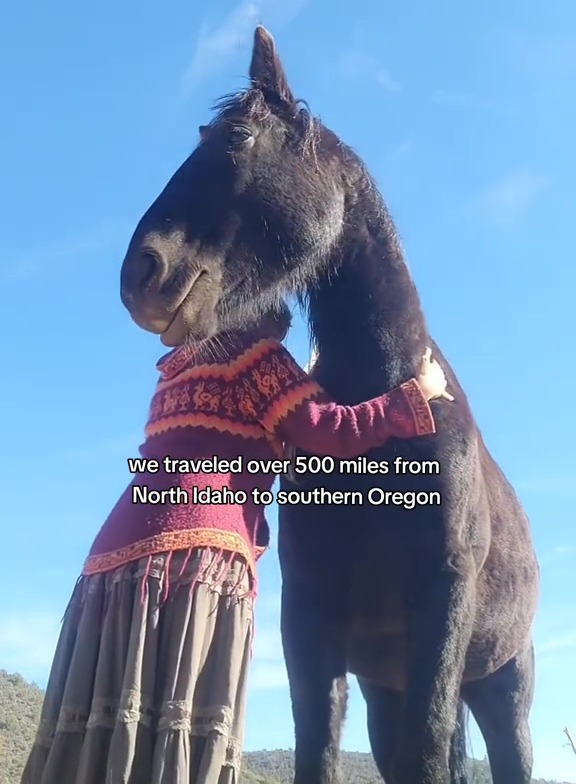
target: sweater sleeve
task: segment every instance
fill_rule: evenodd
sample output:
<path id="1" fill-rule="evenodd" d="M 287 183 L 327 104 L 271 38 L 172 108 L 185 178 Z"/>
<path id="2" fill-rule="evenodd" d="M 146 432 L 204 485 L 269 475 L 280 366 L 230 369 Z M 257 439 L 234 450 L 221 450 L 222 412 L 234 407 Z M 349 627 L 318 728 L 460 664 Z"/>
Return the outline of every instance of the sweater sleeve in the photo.
<path id="1" fill-rule="evenodd" d="M 407 438 L 435 433 L 435 425 L 431 409 L 416 380 L 412 379 L 386 394 L 354 406 L 340 405 L 330 400 L 322 388 L 305 373 L 281 344 L 276 344 L 274 351 L 267 359 L 266 368 L 270 372 L 258 385 L 262 392 L 258 419 L 267 430 L 288 445 L 318 454 L 324 454 L 345 459 L 355 457 L 385 443 L 389 437 Z"/>

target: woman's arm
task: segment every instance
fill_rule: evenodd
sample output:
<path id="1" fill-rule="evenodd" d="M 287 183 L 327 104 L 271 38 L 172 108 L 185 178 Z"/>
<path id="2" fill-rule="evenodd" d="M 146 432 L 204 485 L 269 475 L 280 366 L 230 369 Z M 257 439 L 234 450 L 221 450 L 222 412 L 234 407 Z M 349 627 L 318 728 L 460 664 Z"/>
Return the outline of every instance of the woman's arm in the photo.
<path id="1" fill-rule="evenodd" d="M 430 407 L 416 380 L 412 379 L 389 393 L 355 406 L 339 405 L 333 402 L 319 402 L 316 396 L 304 400 L 293 410 L 284 415 L 276 424 L 274 432 L 281 440 L 295 447 L 318 454 L 350 459 L 383 444 L 391 437 L 407 438 L 435 433 L 435 424 Z"/>
<path id="2" fill-rule="evenodd" d="M 431 361 L 429 350 L 425 355 L 419 379 L 411 379 L 397 388 L 381 396 L 354 406 L 340 405 L 330 400 L 320 386 L 310 378 L 281 344 L 277 344 L 266 361 L 267 374 L 265 380 L 260 378 L 262 389 L 275 390 L 261 401 L 258 419 L 265 428 L 287 444 L 311 452 L 343 458 L 352 458 L 383 444 L 391 437 L 407 438 L 435 433 L 435 424 L 428 400 L 440 396 L 450 397 L 445 393 L 446 382 L 439 366 Z"/>

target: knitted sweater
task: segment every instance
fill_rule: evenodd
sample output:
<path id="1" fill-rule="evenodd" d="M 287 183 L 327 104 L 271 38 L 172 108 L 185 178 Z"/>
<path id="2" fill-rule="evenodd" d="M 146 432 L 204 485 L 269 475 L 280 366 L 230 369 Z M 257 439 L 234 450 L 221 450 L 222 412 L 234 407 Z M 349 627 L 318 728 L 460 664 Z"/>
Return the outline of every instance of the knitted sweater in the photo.
<path id="1" fill-rule="evenodd" d="M 342 406 L 330 401 L 322 389 L 303 371 L 279 341 L 255 332 L 248 334 L 229 333 L 219 341 L 218 347 L 177 348 L 158 362 L 160 377 L 152 401 L 140 456 L 154 463 L 142 465 L 110 514 L 95 539 L 83 569 L 84 576 L 105 572 L 140 558 L 166 552 L 212 547 L 229 556 L 239 554 L 245 558 L 255 586 L 255 562 L 268 546 L 269 534 L 264 505 L 253 497 L 253 488 L 270 492 L 280 465 L 263 465 L 261 470 L 252 461 L 268 461 L 282 459 L 284 445 L 338 458 L 353 458 L 383 443 L 391 436 L 406 438 L 436 431 L 430 408 L 414 378 L 386 395 L 356 406 Z M 199 464 L 196 460 L 237 461 L 229 465 Z"/>

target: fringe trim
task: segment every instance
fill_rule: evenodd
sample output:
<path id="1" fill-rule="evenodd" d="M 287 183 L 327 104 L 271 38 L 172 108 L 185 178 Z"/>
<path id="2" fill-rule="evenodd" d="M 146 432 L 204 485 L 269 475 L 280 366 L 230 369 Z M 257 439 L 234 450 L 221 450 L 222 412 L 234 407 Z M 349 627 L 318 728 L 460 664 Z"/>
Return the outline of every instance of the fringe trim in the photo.
<path id="1" fill-rule="evenodd" d="M 255 574 L 255 562 L 262 554 L 266 548 L 257 547 L 252 553 L 250 546 L 241 535 L 231 531 L 208 528 L 197 528 L 163 532 L 156 536 L 136 542 L 118 550 L 105 553 L 93 554 L 87 558 L 83 568 L 83 575 L 89 575 L 111 571 L 147 556 L 153 556 L 178 550 L 187 550 L 191 548 L 201 548 L 220 549 L 232 551 L 245 558 L 250 565 L 251 571 Z"/>
<path id="2" fill-rule="evenodd" d="M 221 595 L 222 599 L 228 603 L 241 601 L 245 599 L 255 600 L 256 594 L 256 582 L 244 557 L 236 552 L 213 548 L 191 548 L 183 551 L 166 553 L 148 558 L 147 567 L 142 579 L 141 598 L 143 604 L 148 600 L 151 580 L 157 580 L 160 584 L 159 606 L 168 602 L 175 591 L 189 583 L 187 589 L 191 595 L 198 583 L 202 583 Z M 247 589 L 241 588 L 247 573 L 249 576 Z M 235 568 L 239 569 L 237 575 L 233 577 Z M 189 562 L 196 557 L 196 564 Z M 177 564 L 181 558 L 183 563 Z"/>
<path id="3" fill-rule="evenodd" d="M 110 599 L 110 584 L 125 580 L 140 582 L 140 601 L 144 606 L 149 601 L 151 581 L 157 581 L 160 585 L 159 607 L 168 602 L 175 591 L 189 583 L 188 588 L 191 595 L 198 583 L 205 584 L 212 590 L 220 594 L 227 603 L 238 602 L 247 599 L 254 601 L 257 595 L 257 583 L 249 563 L 242 554 L 220 548 L 204 548 L 193 547 L 178 551 L 158 553 L 118 567 L 112 571 L 91 575 L 83 574 L 77 580 L 63 617 L 62 623 L 71 615 L 78 616 L 90 594 L 102 592 L 103 610 L 101 617 L 105 617 L 105 609 Z M 248 589 L 241 588 L 248 573 Z M 236 578 L 231 577 L 237 562 L 238 570 Z M 196 564 L 189 563 L 194 558 L 198 559 Z"/>

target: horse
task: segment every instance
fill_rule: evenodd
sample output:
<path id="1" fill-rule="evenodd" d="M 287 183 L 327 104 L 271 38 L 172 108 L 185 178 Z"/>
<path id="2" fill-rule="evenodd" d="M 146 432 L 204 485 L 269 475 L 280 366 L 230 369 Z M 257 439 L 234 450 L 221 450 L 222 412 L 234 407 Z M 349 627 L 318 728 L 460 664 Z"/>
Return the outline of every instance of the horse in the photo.
<path id="1" fill-rule="evenodd" d="M 247 327 L 295 295 L 307 312 L 311 336 L 317 349 L 313 376 L 340 404 L 354 404 L 376 397 L 415 376 L 427 346 L 444 369 L 454 401 L 431 402 L 437 433 L 408 440 L 393 439 L 365 456 L 373 464 L 395 469 L 367 470 L 304 454 L 295 457 L 302 470 L 281 478 L 282 489 L 293 493 L 319 487 L 360 492 L 363 503 L 306 505 L 297 502 L 279 507 L 279 555 L 282 578 L 281 627 L 295 729 L 295 784 L 338 784 L 341 780 L 339 752 L 347 698 L 347 675 L 356 675 L 365 699 L 370 746 L 380 774 L 388 784 L 466 784 L 466 731 L 468 712 L 473 713 L 485 740 L 494 784 L 529 784 L 533 761 L 529 719 L 534 689 L 533 625 L 539 594 L 539 568 L 527 517 L 514 490 L 488 450 L 454 370 L 431 335 L 387 205 L 361 158 L 293 95 L 271 34 L 260 26 L 255 31 L 247 88 L 217 101 L 211 121 L 199 128 L 199 143 L 137 223 L 121 268 L 121 299 L 138 325 L 160 336 L 166 346 L 212 340 L 222 330 Z"/>

